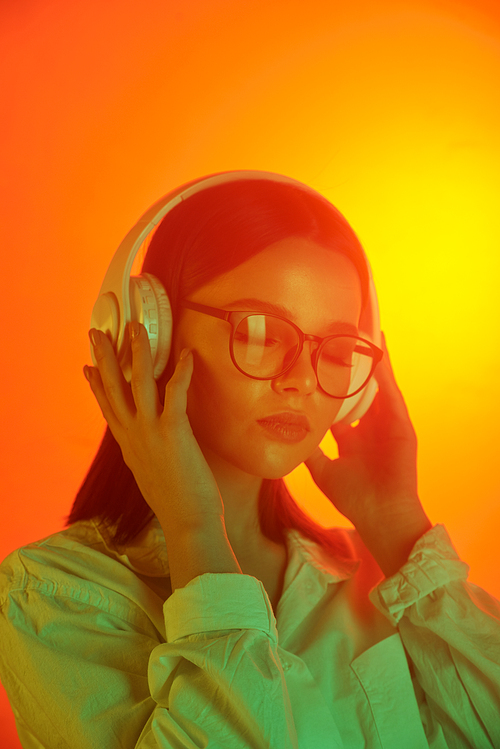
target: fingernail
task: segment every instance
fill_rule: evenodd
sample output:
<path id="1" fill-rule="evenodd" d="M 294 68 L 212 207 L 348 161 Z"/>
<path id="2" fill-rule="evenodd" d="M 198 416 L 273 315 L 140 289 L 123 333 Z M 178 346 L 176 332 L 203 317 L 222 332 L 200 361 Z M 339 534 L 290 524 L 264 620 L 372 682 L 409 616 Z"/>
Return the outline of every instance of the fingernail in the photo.
<path id="1" fill-rule="evenodd" d="M 90 372 L 91 372 L 90 368 L 86 365 L 83 367 L 83 371 L 84 375 L 89 382 L 90 382 Z"/>
<path id="2" fill-rule="evenodd" d="M 190 350 L 189 348 L 186 348 L 182 349 L 179 359 L 181 360 L 185 358 L 190 352 Z"/>
<path id="3" fill-rule="evenodd" d="M 96 329 L 93 329 L 89 330 L 89 337 L 93 346 L 97 346 L 99 342 L 99 333 Z"/>
<path id="4" fill-rule="evenodd" d="M 136 321 L 132 321 L 129 327 L 131 340 L 139 336 L 140 332 L 140 327 L 138 322 Z"/>

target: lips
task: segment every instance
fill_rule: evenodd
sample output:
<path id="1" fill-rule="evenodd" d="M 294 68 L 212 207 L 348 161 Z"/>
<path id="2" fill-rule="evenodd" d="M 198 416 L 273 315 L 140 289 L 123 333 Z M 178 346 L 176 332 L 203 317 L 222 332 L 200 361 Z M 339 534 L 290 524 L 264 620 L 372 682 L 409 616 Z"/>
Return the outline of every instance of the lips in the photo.
<path id="1" fill-rule="evenodd" d="M 308 419 L 303 414 L 288 412 L 276 414 L 257 420 L 260 422 L 273 423 L 305 429 L 310 432 L 311 428 Z"/>

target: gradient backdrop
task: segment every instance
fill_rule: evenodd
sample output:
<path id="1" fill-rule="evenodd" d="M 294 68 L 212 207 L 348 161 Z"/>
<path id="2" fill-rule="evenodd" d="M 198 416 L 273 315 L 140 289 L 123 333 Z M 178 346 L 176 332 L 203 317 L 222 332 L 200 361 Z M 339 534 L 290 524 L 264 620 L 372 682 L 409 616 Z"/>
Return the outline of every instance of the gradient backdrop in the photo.
<path id="1" fill-rule="evenodd" d="M 151 203 L 177 185 L 207 173 L 244 168 L 281 172 L 312 185 L 339 207 L 358 233 L 370 258 L 379 295 L 382 322 L 396 374 L 418 433 L 421 499 L 432 522 L 444 522 L 460 554 L 471 566 L 470 579 L 500 597 L 499 559 L 500 485 L 498 474 L 499 375 L 500 109 L 500 12 L 495 1 L 428 0 L 397 1 L 271 0 L 3 0 L 1 6 L 2 148 L 2 234 L 1 499 L 0 556 L 59 529 L 100 440 L 104 423 L 81 369 L 90 360 L 87 335 L 91 309 L 112 254 L 126 232 Z M 305 468 L 299 468 L 287 479 L 298 502 L 324 525 L 348 524 L 313 486 Z M 0 717 L 2 749 L 18 747 L 11 711 L 4 697 Z M 333 456 L 334 446 L 325 442 L 323 448 Z"/>

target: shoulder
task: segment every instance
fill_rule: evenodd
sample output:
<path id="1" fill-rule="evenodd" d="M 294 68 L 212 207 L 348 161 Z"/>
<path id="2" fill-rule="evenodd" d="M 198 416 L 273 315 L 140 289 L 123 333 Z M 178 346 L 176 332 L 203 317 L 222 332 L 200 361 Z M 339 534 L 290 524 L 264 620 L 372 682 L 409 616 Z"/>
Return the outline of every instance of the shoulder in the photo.
<path id="1" fill-rule="evenodd" d="M 7 555 L 0 565 L 0 602 L 2 602 L 8 590 L 19 589 L 26 589 L 31 583 L 36 587 L 49 589 L 59 582 L 62 576 L 69 576 L 79 568 L 88 565 L 92 558 L 97 539 L 94 527 L 90 521 L 82 521 L 67 529 L 55 533 L 20 547 Z"/>
<path id="2" fill-rule="evenodd" d="M 162 610 L 163 602 L 133 570 L 120 560 L 119 555 L 107 547 L 97 525 L 90 521 L 80 521 L 70 527 L 17 549 L 6 557 L 0 567 L 0 676 L 16 714 L 20 716 L 28 744 L 36 736 L 44 747 L 54 746 L 54 730 L 60 738 L 59 746 L 115 746 L 117 736 L 139 736 L 154 706 L 148 689 L 147 668 L 151 650 L 165 642 L 165 627 Z"/>
<path id="3" fill-rule="evenodd" d="M 42 609 L 62 607 L 73 607 L 77 610 L 84 608 L 105 611 L 123 620 L 135 621 L 141 613 L 133 603 L 144 601 L 146 586 L 133 569 L 113 549 L 109 549 L 95 521 L 79 521 L 68 528 L 21 547 L 9 554 L 0 565 L 0 609 L 8 616 L 7 612 L 22 612 L 22 616 L 40 616 Z"/>

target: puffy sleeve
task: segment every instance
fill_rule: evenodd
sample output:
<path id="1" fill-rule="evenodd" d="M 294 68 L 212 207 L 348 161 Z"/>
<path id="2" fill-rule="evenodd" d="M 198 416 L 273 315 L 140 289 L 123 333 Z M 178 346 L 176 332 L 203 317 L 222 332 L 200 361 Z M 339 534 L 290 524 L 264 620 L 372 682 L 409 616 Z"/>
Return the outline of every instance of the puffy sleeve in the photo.
<path id="1" fill-rule="evenodd" d="M 476 585 L 467 582 L 469 566 L 460 560 L 443 525 L 436 525 L 421 537 L 414 546 L 408 560 L 396 574 L 384 580 L 369 593 L 370 600 L 399 631 L 410 665 L 425 731 L 428 736 L 442 734 L 448 747 L 500 747 L 500 602 Z"/>
<path id="2" fill-rule="evenodd" d="M 143 749 L 158 747 L 218 747 L 226 749 L 277 747 L 291 749 L 298 746 L 289 698 L 277 650 L 277 635 L 275 619 L 262 583 L 251 576 L 234 574 L 204 574 L 191 581 L 183 588 L 177 589 L 164 605 L 167 641 L 154 649 L 150 656 L 148 674 L 151 691 L 156 707 L 142 733 L 137 746 Z"/>
<path id="3" fill-rule="evenodd" d="M 27 574 L 17 554 L 12 555 L 0 566 L 0 674 L 10 700 L 22 745 L 34 749 L 160 749 L 175 748 L 262 749 L 266 747 L 297 749 L 297 739 L 286 684 L 277 652 L 277 634 L 274 616 L 265 589 L 257 579 L 247 575 L 206 574 L 192 580 L 186 587 L 175 591 L 164 604 L 166 639 L 140 608 L 100 583 L 59 576 L 56 582 L 33 573 Z"/>

